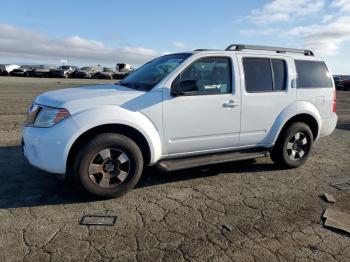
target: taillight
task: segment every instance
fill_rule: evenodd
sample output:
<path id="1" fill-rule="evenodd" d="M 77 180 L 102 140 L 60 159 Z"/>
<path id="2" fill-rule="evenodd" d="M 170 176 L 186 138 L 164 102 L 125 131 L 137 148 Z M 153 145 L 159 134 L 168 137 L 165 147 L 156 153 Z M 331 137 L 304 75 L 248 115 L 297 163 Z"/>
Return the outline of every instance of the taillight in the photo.
<path id="1" fill-rule="evenodd" d="M 336 110 L 336 90 L 333 90 L 333 111 L 335 114 Z"/>

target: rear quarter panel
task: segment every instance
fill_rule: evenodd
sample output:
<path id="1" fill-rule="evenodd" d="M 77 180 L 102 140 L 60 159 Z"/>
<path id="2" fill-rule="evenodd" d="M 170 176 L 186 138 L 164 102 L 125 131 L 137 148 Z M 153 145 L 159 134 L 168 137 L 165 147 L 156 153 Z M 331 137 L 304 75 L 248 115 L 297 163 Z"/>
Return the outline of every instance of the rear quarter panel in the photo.
<path id="1" fill-rule="evenodd" d="M 335 88 L 334 83 L 334 79 L 333 81 L 332 75 L 329 69 L 326 64 L 328 71 L 328 76 L 331 80 L 331 87 L 321 87 L 305 88 L 297 87 L 297 101 L 305 101 L 309 102 L 315 106 L 319 112 L 322 119 L 328 119 L 332 117 L 333 111 L 333 97 Z M 302 59 L 294 59 L 297 60 L 304 60 L 320 62 L 324 63 L 323 59 L 311 57 L 306 57 Z"/>

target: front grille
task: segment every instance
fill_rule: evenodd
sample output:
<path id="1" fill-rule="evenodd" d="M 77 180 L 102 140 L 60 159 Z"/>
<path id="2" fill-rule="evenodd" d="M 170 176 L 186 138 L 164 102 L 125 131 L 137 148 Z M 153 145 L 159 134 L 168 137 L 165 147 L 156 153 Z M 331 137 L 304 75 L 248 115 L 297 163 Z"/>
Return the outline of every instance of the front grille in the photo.
<path id="1" fill-rule="evenodd" d="M 29 109 L 27 113 L 27 115 L 26 119 L 24 123 L 25 126 L 29 126 L 33 125 L 35 120 L 42 108 L 42 106 L 38 105 L 34 103 L 33 103 Z"/>

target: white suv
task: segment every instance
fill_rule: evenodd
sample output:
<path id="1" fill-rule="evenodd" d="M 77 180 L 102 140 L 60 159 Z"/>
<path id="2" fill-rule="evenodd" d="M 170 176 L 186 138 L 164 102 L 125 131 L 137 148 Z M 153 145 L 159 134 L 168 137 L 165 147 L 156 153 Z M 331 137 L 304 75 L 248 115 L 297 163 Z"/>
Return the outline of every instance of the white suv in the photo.
<path id="1" fill-rule="evenodd" d="M 122 195 L 135 186 L 140 178 L 144 165 L 156 166 L 165 171 L 175 170 L 270 155 L 273 161 L 282 166 L 291 168 L 301 166 L 307 159 L 313 144 L 318 138 L 329 135 L 334 131 L 337 121 L 334 83 L 327 67 L 321 59 L 314 56 L 313 51 L 303 50 L 234 44 L 223 50 L 196 50 L 192 52 L 166 55 L 150 61 L 117 84 L 89 86 L 48 92 L 37 97 L 30 108 L 23 131 L 22 147 L 25 155 L 31 164 L 41 169 L 75 178 L 87 191 L 97 196 L 114 197 Z"/>

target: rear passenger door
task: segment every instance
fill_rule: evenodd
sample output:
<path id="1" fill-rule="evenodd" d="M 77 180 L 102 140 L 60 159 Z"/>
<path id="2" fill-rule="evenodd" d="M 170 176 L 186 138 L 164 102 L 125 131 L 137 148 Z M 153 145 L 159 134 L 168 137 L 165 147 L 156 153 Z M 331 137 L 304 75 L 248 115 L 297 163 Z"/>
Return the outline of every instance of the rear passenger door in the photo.
<path id="1" fill-rule="evenodd" d="M 240 146 L 257 145 L 264 146 L 266 137 L 279 114 L 287 107 L 296 101 L 295 74 L 295 69 L 294 62 L 291 58 L 280 56 L 270 56 L 243 54 L 238 55 L 241 72 L 242 100 L 241 126 L 240 141 Z"/>

